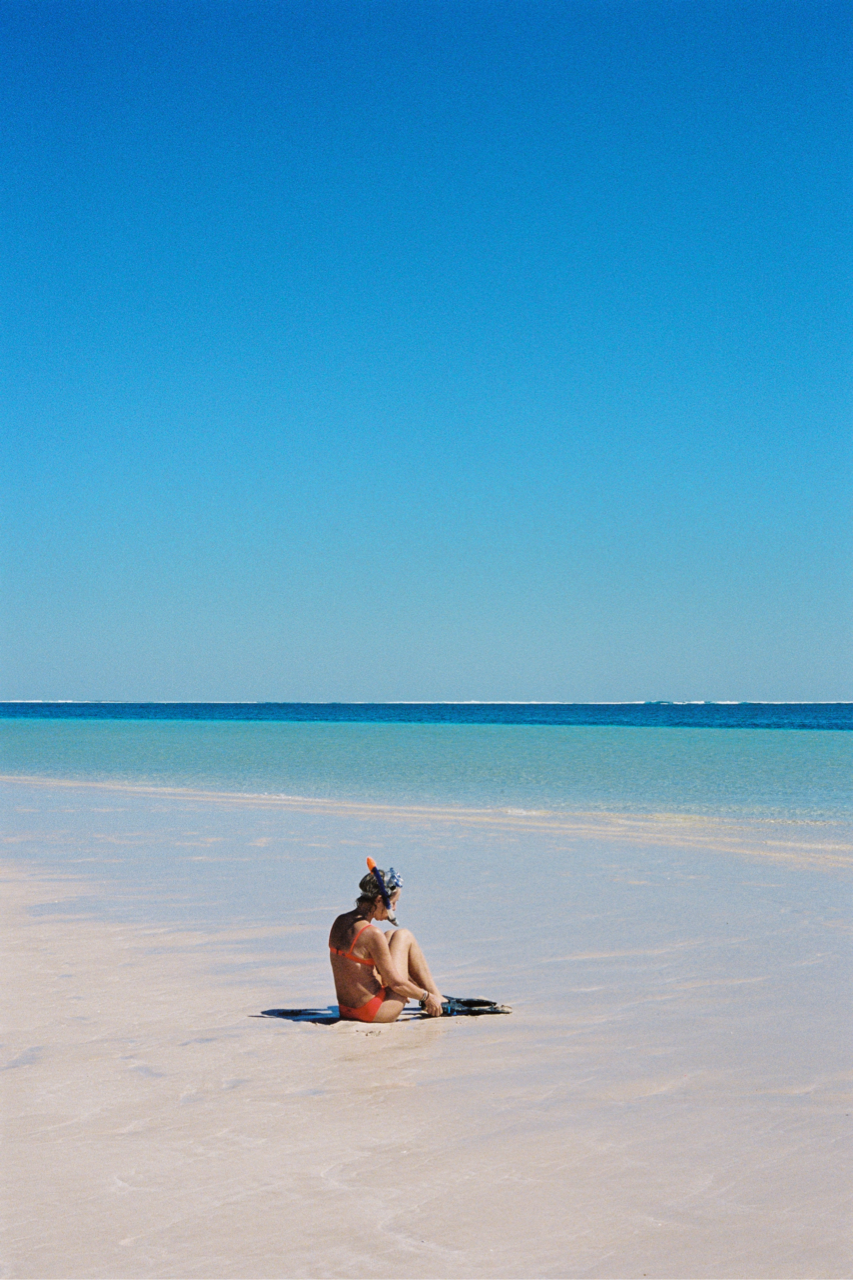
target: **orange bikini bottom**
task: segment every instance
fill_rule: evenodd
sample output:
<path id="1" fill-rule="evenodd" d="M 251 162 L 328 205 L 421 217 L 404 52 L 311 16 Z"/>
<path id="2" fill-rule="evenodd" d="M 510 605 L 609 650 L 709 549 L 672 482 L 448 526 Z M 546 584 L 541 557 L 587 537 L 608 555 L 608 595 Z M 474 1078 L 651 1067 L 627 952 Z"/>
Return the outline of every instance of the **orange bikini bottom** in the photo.
<path id="1" fill-rule="evenodd" d="M 382 987 L 378 993 L 362 1006 L 354 1009 L 339 1004 L 339 1012 L 341 1019 L 371 1022 L 375 1020 L 378 1011 L 384 1001 L 386 994 L 386 988 Z"/>

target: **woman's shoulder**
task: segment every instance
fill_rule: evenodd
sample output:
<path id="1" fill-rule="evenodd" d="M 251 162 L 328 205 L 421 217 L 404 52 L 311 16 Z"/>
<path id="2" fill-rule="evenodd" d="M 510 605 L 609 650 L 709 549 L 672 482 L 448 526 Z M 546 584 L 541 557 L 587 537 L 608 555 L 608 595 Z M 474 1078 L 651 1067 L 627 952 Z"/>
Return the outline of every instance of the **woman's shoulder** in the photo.
<path id="1" fill-rule="evenodd" d="M 353 927 L 361 923 L 357 913 L 351 910 L 340 915 L 333 922 L 330 932 L 330 942 L 336 945 L 349 942 L 355 931 Z"/>

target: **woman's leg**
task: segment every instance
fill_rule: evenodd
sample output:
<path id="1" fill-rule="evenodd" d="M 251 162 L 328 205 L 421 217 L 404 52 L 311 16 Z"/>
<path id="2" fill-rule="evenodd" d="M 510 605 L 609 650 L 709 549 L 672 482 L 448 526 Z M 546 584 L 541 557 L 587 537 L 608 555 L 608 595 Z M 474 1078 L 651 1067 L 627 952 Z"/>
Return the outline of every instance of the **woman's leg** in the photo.
<path id="1" fill-rule="evenodd" d="M 440 996 L 422 951 L 413 934 L 407 929 L 397 929 L 389 938 L 389 946 L 397 967 L 405 973 L 410 981 Z M 389 1023 L 398 1019 L 407 1001 L 389 990 L 373 1021 L 377 1023 Z"/>
<path id="2" fill-rule="evenodd" d="M 373 1023 L 389 1023 L 397 1020 L 405 1007 L 407 1001 L 388 989 L 385 998 L 373 1019 Z"/>
<path id="3" fill-rule="evenodd" d="M 407 975 L 410 981 L 440 996 L 440 994 L 419 944 L 410 930 L 400 928 L 391 935 L 389 943 L 392 956 L 397 964 Z"/>

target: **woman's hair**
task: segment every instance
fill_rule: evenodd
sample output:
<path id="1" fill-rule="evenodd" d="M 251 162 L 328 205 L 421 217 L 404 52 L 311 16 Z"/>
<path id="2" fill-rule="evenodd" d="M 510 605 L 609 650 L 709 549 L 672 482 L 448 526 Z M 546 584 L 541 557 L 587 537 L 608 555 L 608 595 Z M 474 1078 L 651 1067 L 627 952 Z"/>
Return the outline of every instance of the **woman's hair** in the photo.
<path id="1" fill-rule="evenodd" d="M 359 903 L 373 901 L 383 895 L 378 881 L 373 872 L 368 872 L 359 882 L 360 895 L 358 899 Z M 391 867 L 387 872 L 377 867 L 379 874 L 382 878 L 389 895 L 399 889 L 402 885 L 402 879 Z"/>

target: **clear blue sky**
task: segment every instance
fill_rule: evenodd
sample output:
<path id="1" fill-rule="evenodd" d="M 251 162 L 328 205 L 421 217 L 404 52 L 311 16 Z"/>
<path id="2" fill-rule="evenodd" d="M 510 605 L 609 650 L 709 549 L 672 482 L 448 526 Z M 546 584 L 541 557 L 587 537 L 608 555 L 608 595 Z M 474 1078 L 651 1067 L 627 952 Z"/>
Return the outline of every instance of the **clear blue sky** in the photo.
<path id="1" fill-rule="evenodd" d="M 563 0 L 340 0 L 64 3 L 3 1 L 3 221 L 3 698 L 397 700 L 851 699 L 850 360 L 850 11 L 845 3 Z"/>

